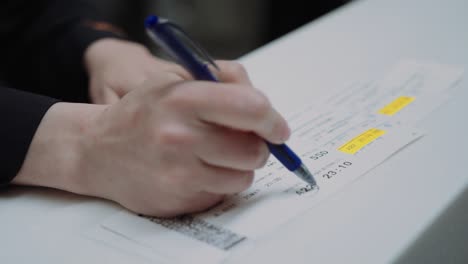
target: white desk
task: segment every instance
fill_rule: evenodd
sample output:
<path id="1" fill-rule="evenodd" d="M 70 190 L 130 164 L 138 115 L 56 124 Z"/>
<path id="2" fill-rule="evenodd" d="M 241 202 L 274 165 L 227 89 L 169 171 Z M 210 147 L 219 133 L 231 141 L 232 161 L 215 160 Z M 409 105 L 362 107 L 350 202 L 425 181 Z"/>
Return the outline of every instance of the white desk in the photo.
<path id="1" fill-rule="evenodd" d="M 341 192 L 296 220 L 287 224 L 254 252 L 248 255 L 236 256 L 229 262 L 266 263 L 382 263 L 390 262 L 411 263 L 468 263 L 468 226 L 468 174 L 466 167 L 468 163 L 468 129 L 467 114 L 468 82 L 465 77 L 452 100 L 428 116 L 419 126 L 428 132 L 427 136 L 406 148 Z M 344 80 L 354 80 L 384 72 L 401 59 L 414 58 L 461 65 L 468 69 L 468 2 L 464 0 L 439 1 L 433 0 L 381 0 L 353 3 L 251 54 L 243 59 L 257 86 L 265 91 L 284 114 L 291 110 L 279 102 L 286 90 L 291 100 L 297 100 L 299 104 L 307 104 L 307 98 L 325 93 L 327 87 L 339 85 Z M 79 235 L 81 231 L 100 222 L 107 215 L 119 208 L 108 202 L 78 197 L 60 192 L 38 189 L 18 188 L 0 194 L 0 258 L 3 263 L 151 263 L 146 260 L 87 239 Z M 48 222 L 44 222 L 48 217 L 54 214 L 58 217 Z M 326 230 L 317 226 L 327 226 Z"/>

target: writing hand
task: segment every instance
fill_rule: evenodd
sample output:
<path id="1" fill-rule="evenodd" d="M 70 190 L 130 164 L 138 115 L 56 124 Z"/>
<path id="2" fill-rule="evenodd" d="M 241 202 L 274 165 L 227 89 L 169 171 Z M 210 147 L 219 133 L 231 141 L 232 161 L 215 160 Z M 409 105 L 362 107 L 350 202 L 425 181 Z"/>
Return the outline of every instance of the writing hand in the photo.
<path id="1" fill-rule="evenodd" d="M 22 169 L 14 181 L 19 184 L 42 185 L 112 200 L 135 212 L 157 216 L 170 216 L 203 210 L 221 201 L 225 195 L 240 192 L 249 187 L 253 179 L 253 171 L 263 166 L 269 155 L 264 139 L 274 143 L 282 143 L 289 137 L 289 129 L 286 122 L 272 107 L 268 100 L 260 91 L 253 88 L 244 69 L 233 62 L 219 62 L 221 69 L 220 78 L 227 83 L 218 83 L 187 80 L 175 73 L 155 72 L 142 84 L 128 93 L 119 101 L 110 105 L 96 105 L 60 103 L 53 106 L 46 115 L 34 138 Z"/>

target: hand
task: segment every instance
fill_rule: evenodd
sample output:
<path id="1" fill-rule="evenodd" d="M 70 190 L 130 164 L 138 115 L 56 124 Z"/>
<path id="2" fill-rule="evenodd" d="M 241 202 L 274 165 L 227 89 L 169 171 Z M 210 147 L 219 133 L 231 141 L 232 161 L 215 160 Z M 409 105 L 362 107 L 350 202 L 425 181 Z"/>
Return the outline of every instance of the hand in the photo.
<path id="1" fill-rule="evenodd" d="M 20 173 L 15 179 L 16 183 L 48 186 L 83 194 L 114 200 L 134 212 L 157 216 L 171 216 L 203 210 L 221 201 L 225 195 L 240 192 L 249 187 L 253 179 L 253 171 L 263 166 L 269 155 L 264 139 L 280 144 L 288 138 L 290 132 L 286 122 L 272 107 L 266 97 L 259 91 L 253 88 L 244 69 L 233 62 L 219 62 L 221 70 L 220 78 L 229 83 L 217 83 L 186 80 L 176 73 L 155 72 L 144 84 L 125 95 L 119 102 L 108 106 L 58 103 L 51 108 L 38 129 Z"/>
<path id="2" fill-rule="evenodd" d="M 90 79 L 89 86 L 89 91 L 91 102 L 97 104 L 111 104 L 116 102 L 126 94 L 140 85 L 155 72 L 163 72 L 169 74 L 175 74 L 186 80 L 191 79 L 190 74 L 177 64 L 163 60 L 153 56 L 144 46 L 136 43 L 115 39 L 107 38 L 98 40 L 90 45 L 86 50 L 85 55 L 85 65 Z"/>

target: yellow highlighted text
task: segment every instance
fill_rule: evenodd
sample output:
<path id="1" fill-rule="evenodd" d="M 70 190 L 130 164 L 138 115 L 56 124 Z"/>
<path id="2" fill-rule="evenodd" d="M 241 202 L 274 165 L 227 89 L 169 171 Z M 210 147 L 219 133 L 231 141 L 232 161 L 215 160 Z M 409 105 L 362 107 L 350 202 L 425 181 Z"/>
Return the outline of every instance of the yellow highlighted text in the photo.
<path id="1" fill-rule="evenodd" d="M 387 105 L 378 111 L 378 113 L 385 115 L 391 116 L 395 114 L 401 110 L 413 101 L 416 99 L 414 97 L 404 96 L 400 96 L 392 102 Z"/>
<path id="2" fill-rule="evenodd" d="M 372 128 L 352 139 L 340 147 L 339 148 L 338 150 L 342 152 L 350 154 L 354 154 L 367 145 L 381 136 L 386 133 L 384 130 L 381 130 L 376 128 Z"/>

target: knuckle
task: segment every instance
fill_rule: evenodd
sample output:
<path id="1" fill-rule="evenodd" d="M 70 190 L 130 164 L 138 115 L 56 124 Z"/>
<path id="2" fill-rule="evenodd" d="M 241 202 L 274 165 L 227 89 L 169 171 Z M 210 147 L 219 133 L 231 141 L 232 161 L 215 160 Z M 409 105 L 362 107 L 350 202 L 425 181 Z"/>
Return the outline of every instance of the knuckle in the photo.
<path id="1" fill-rule="evenodd" d="M 195 135 L 186 128 L 180 125 L 169 124 L 159 128 L 156 133 L 155 140 L 158 145 L 163 146 L 171 147 L 172 148 L 182 147 L 186 148 L 194 145 L 196 141 Z"/>

